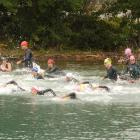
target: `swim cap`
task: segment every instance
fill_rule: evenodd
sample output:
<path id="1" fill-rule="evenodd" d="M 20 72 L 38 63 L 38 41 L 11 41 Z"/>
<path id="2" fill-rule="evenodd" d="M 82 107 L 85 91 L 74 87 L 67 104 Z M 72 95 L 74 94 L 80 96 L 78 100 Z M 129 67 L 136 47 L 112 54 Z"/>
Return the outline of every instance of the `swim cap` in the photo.
<path id="1" fill-rule="evenodd" d="M 67 72 L 66 77 L 71 78 L 73 77 L 73 74 L 72 73 L 68 73 Z"/>
<path id="2" fill-rule="evenodd" d="M 38 72 L 38 68 L 37 67 L 33 67 L 32 70 L 34 72 Z"/>
<path id="3" fill-rule="evenodd" d="M 104 65 L 107 64 L 112 64 L 112 60 L 110 58 L 106 58 L 104 61 Z"/>
<path id="4" fill-rule="evenodd" d="M 37 92 L 39 92 L 41 90 L 37 87 L 35 86 L 31 88 L 32 93 Z"/>
<path id="5" fill-rule="evenodd" d="M 39 65 L 34 62 L 33 63 L 33 69 L 34 67 L 37 71 L 37 68 L 39 72 L 40 70 L 41 69 Z"/>
<path id="6" fill-rule="evenodd" d="M 135 56 L 133 55 L 130 56 L 130 61 L 135 60 Z"/>
<path id="7" fill-rule="evenodd" d="M 28 47 L 28 42 L 26 41 L 22 41 L 20 45 L 21 47 L 24 46 Z"/>
<path id="8" fill-rule="evenodd" d="M 126 48 L 125 51 L 125 55 L 129 56 L 132 55 L 132 52 L 130 48 Z"/>
<path id="9" fill-rule="evenodd" d="M 55 61 L 52 59 L 48 59 L 48 64 L 55 64 Z"/>

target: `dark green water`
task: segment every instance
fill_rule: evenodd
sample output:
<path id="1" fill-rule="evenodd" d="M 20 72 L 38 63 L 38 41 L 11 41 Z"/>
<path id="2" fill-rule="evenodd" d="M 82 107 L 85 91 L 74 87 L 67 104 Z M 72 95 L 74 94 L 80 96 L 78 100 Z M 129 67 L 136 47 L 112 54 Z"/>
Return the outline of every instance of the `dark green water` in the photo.
<path id="1" fill-rule="evenodd" d="M 41 140 L 77 140 L 110 139 L 140 139 L 140 105 L 136 104 L 112 104 L 114 103 L 109 104 L 105 104 L 99 103 L 101 104 L 74 102 L 57 103 L 55 102 L 51 103 L 43 102 L 35 97 L 27 97 L 29 98 L 18 96 L 1 96 L 0 101 L 0 139 L 4 140 L 5 139 L 17 139 L 21 140 L 25 139 L 26 140 L 30 139 Z"/>
<path id="2" fill-rule="evenodd" d="M 70 101 L 52 100 L 47 99 L 47 97 L 39 96 L 33 96 L 29 94 L 0 94 L 0 139 L 3 140 L 136 140 L 140 139 L 140 97 L 139 84 L 130 85 L 128 84 L 113 83 L 103 82 L 106 84 L 110 85 L 112 92 L 106 95 L 102 94 L 90 95 L 82 94 L 77 97 L 82 97 L 81 100 Z M 92 78 L 97 78 L 105 73 L 102 66 L 94 65 L 68 63 L 61 66 L 67 71 L 79 72 L 80 75 L 83 75 L 83 78 L 91 79 L 91 75 L 93 76 Z M 49 86 L 60 91 L 66 91 L 62 87 L 64 83 L 53 81 L 52 80 Z M 28 80 L 26 75 L 19 77 L 19 81 L 22 86 L 24 86 L 20 80 L 20 78 L 29 84 L 37 83 L 31 79 Z M 4 79 L 8 78 L 12 75 L 7 75 L 2 77 Z M 43 80 L 38 84 L 43 85 Z M 46 80 L 45 82 L 49 84 L 50 82 Z"/>

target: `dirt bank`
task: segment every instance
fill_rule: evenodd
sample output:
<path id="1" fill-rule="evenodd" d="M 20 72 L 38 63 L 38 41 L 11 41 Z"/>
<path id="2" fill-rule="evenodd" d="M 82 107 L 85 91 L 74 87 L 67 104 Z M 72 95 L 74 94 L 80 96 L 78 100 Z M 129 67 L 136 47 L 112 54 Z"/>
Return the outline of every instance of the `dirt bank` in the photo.
<path id="1" fill-rule="evenodd" d="M 35 60 L 43 61 L 47 61 L 49 57 L 50 58 L 54 58 L 55 60 L 68 61 L 85 61 L 98 62 L 102 62 L 105 58 L 110 57 L 114 62 L 118 62 L 123 56 L 123 52 L 106 52 L 98 51 L 86 52 L 78 50 L 72 51 L 62 51 L 48 50 L 33 50 L 33 53 Z M 1 49 L 0 47 L 0 52 L 1 56 L 6 56 L 11 58 L 12 59 L 19 59 L 23 57 L 24 53 L 25 52 L 20 49 L 21 48 L 17 49 L 9 49 L 2 47 Z M 138 53 L 135 55 L 138 56 Z"/>

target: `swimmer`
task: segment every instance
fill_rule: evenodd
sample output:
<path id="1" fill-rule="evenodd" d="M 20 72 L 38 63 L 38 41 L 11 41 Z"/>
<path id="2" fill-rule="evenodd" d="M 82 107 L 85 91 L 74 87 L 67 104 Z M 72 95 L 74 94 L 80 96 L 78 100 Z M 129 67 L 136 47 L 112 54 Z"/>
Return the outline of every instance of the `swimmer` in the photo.
<path id="1" fill-rule="evenodd" d="M 132 56 L 134 55 L 130 56 L 130 63 L 127 67 L 126 71 L 123 73 L 125 74 L 129 73 L 131 79 L 136 80 L 138 80 L 140 77 L 140 67 L 136 62 L 136 60 L 134 56 Z"/>
<path id="2" fill-rule="evenodd" d="M 75 90 L 81 92 L 88 91 L 94 91 L 100 89 L 102 89 L 108 92 L 110 92 L 110 88 L 106 86 L 97 85 L 89 82 L 88 81 L 86 82 L 82 82 L 84 83 L 77 84 L 75 89 L 77 89 Z"/>
<path id="3" fill-rule="evenodd" d="M 8 62 L 8 59 L 3 57 L 2 60 L 2 64 L 0 66 L 0 71 L 5 72 L 11 72 L 12 70 L 12 66 L 10 62 Z"/>
<path id="4" fill-rule="evenodd" d="M 48 65 L 46 70 L 47 74 L 60 75 L 64 76 L 66 74 L 58 68 L 55 64 L 55 61 L 52 59 L 48 59 L 47 65 L 48 63 Z"/>
<path id="5" fill-rule="evenodd" d="M 68 82 L 80 83 L 80 81 L 76 79 L 72 73 L 67 73 L 65 77 L 65 81 Z"/>
<path id="6" fill-rule="evenodd" d="M 29 43 L 26 41 L 22 41 L 20 45 L 23 51 L 24 49 L 25 53 L 23 60 L 21 60 L 17 61 L 17 65 L 22 64 L 20 63 L 24 63 L 24 66 L 27 67 L 32 68 L 32 52 L 30 48 L 29 50 Z"/>
<path id="7" fill-rule="evenodd" d="M 67 82 L 71 82 L 71 81 L 75 83 L 76 83 L 76 90 L 79 91 L 85 91 L 87 89 L 93 90 L 98 89 L 104 89 L 109 92 L 111 90 L 106 86 L 96 85 L 88 81 L 81 82 L 75 78 L 73 74 L 71 73 L 67 73 L 65 79 Z"/>
<path id="8" fill-rule="evenodd" d="M 47 93 L 51 93 L 54 97 L 58 97 L 55 92 L 51 89 L 40 90 L 40 89 L 36 87 L 32 87 L 31 92 L 33 95 L 45 95 Z M 58 98 L 62 99 L 77 99 L 76 94 L 77 93 L 74 92 L 70 93 L 61 97 Z"/>
<path id="9" fill-rule="evenodd" d="M 110 58 L 106 58 L 104 61 L 104 66 L 106 67 L 107 73 L 107 75 L 103 78 L 106 79 L 106 78 L 116 81 L 117 79 L 118 74 L 116 69 L 112 66 L 112 60 Z"/>
<path id="10" fill-rule="evenodd" d="M 11 85 L 15 85 L 17 87 L 22 91 L 24 91 L 26 90 L 22 88 L 17 84 L 18 83 L 13 80 L 10 81 L 2 85 L 0 85 L 0 87 L 5 87 L 11 84 Z"/>
<path id="11" fill-rule="evenodd" d="M 35 79 L 39 80 L 37 79 L 44 79 L 44 74 L 45 73 L 41 72 L 41 69 L 40 71 L 38 67 L 33 67 L 32 70 L 32 75 Z"/>

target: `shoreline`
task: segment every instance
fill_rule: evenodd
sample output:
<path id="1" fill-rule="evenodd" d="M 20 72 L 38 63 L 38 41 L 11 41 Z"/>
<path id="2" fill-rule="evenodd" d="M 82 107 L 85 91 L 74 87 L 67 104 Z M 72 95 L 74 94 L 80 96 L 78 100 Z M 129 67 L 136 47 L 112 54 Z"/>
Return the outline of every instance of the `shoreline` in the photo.
<path id="1" fill-rule="evenodd" d="M 48 50 L 44 50 L 40 49 L 42 50 L 32 50 L 34 59 L 38 61 L 46 61 L 49 59 L 47 58 L 52 58 L 56 60 L 67 61 L 77 61 L 82 62 L 80 61 L 99 62 L 103 62 L 105 58 L 109 57 L 110 58 L 116 63 L 118 63 L 118 59 L 119 60 L 123 59 L 124 55 L 124 54 L 123 50 L 121 53 L 120 51 L 116 52 L 112 52 L 94 51 L 90 52 L 86 51 L 75 50 L 64 51 Z M 24 55 L 24 51 L 19 48 L 20 49 L 11 49 L 11 51 L 8 47 L 8 49 L 4 48 L 0 48 L 1 57 L 2 56 L 3 56 L 7 57 L 11 59 L 17 60 L 23 58 Z M 135 53 L 136 58 L 139 58 L 139 54 L 137 53 Z"/>
<path id="2" fill-rule="evenodd" d="M 49 59 L 47 58 L 52 58 L 56 60 L 71 61 L 84 61 L 99 62 L 103 61 L 105 58 L 109 57 L 113 60 L 115 61 L 121 59 L 119 58 L 123 57 L 123 53 L 121 52 L 111 52 L 95 51 L 90 52 L 84 51 L 86 52 L 78 50 L 74 51 L 60 51 L 50 50 L 52 51 L 46 50 L 32 50 L 33 54 L 33 56 L 35 59 L 36 60 L 42 61 L 46 61 Z M 24 51 L 23 51 L 19 49 L 15 50 L 4 49 L 0 49 L 1 56 L 3 56 L 8 57 L 12 59 L 17 59 L 15 60 L 22 58 L 24 55 Z"/>

